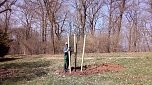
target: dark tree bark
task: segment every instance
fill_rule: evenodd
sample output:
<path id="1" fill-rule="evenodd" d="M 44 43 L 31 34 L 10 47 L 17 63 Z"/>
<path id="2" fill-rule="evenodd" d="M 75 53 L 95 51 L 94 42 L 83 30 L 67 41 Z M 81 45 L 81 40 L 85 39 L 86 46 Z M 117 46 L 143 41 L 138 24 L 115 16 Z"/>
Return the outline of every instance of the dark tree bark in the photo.
<path id="1" fill-rule="evenodd" d="M 120 39 L 120 35 L 122 24 L 122 20 L 125 9 L 126 0 L 121 0 L 121 4 L 119 10 L 120 10 L 120 14 L 118 22 L 118 27 L 116 39 L 116 45 L 115 50 L 116 52 L 119 51 L 119 45 Z"/>
<path id="2" fill-rule="evenodd" d="M 110 49 L 111 45 L 111 35 L 112 23 L 112 2 L 114 1 L 110 0 L 110 8 L 109 15 L 109 19 L 108 32 L 108 47 L 107 48 L 109 54 L 111 51 Z"/>

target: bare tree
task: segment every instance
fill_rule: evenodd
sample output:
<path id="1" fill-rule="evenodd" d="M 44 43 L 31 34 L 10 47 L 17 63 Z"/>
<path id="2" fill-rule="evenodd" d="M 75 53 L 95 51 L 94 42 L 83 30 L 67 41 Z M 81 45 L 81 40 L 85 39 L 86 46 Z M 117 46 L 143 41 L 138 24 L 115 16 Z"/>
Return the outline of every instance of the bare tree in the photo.
<path id="1" fill-rule="evenodd" d="M 88 0 L 89 8 L 88 6 L 87 14 L 87 18 L 88 20 L 86 21 L 90 23 L 88 23 L 90 28 L 91 29 L 89 29 L 91 34 L 94 36 L 96 26 L 97 22 L 101 17 L 101 13 L 100 10 L 101 10 L 104 3 L 102 0 L 95 0 L 97 1 L 93 0 Z"/>
<path id="2" fill-rule="evenodd" d="M 138 35 L 138 28 L 137 30 L 138 26 L 137 24 L 138 24 L 137 20 L 138 22 L 137 18 L 138 20 L 138 12 L 137 14 L 138 10 L 138 2 L 134 1 L 133 1 L 130 7 L 130 10 L 128 11 L 126 16 L 129 22 L 130 22 L 130 26 L 131 26 L 129 29 L 129 51 L 136 51 L 137 49 L 137 42 L 138 38 L 136 37 L 140 37 Z"/>
<path id="3" fill-rule="evenodd" d="M 116 38 L 116 44 L 115 51 L 118 51 L 119 49 L 119 48 L 120 35 L 122 24 L 122 20 L 125 9 L 126 0 L 121 0 L 120 2 L 120 6 L 119 7 L 120 13 L 118 23 L 118 28 Z"/>
<path id="4" fill-rule="evenodd" d="M 0 7 L 4 6 L 4 4 L 8 1 L 6 0 L 5 0 L 0 3 Z M 1 11 L 0 12 L 1 13 L 2 13 L 9 10 L 10 11 L 12 10 L 9 8 L 7 8 Z"/>
<path id="5" fill-rule="evenodd" d="M 110 0 L 110 4 L 108 5 L 110 5 L 109 12 L 109 19 L 108 32 L 108 45 L 107 49 L 110 54 L 111 41 L 111 35 L 112 23 L 112 6 L 113 0 Z"/>
<path id="6" fill-rule="evenodd" d="M 3 9 L 1 10 L 0 10 L 0 14 L 4 12 L 5 12 L 5 16 L 4 14 L 5 20 L 5 24 L 4 22 L 5 25 L 4 30 L 5 28 L 5 33 L 7 33 L 9 26 L 9 21 L 12 13 L 11 12 L 12 7 L 11 9 L 11 7 L 15 4 L 17 0 L 9 1 L 10 0 L 5 0 L 1 2 L 0 3 L 0 9 Z"/>
<path id="7" fill-rule="evenodd" d="M 75 0 L 75 7 L 77 15 L 76 14 L 77 18 L 76 16 L 77 20 L 77 23 L 79 23 L 75 26 L 78 28 L 79 32 L 79 33 L 81 36 L 83 38 L 86 31 L 86 27 L 87 17 L 87 12 L 89 5 L 88 1 L 90 0 Z"/>
<path id="8" fill-rule="evenodd" d="M 33 51 L 30 47 L 32 43 L 29 42 L 33 42 L 32 39 L 34 36 L 32 33 L 33 33 L 32 25 L 34 25 L 35 12 L 32 10 L 35 10 L 35 7 L 31 5 L 30 6 L 31 2 L 30 1 L 24 0 L 24 3 L 22 4 L 18 4 L 17 7 L 19 8 L 20 16 L 18 16 L 23 27 L 24 29 L 25 27 L 25 34 L 24 32 L 25 36 L 26 37 L 22 38 L 22 42 L 21 42 L 24 47 L 24 53 L 27 54 L 29 53 L 32 54 L 34 53 L 31 51 Z"/>
<path id="9" fill-rule="evenodd" d="M 13 0 L 8 6 L 6 9 L 0 11 L 0 13 L 2 13 L 6 11 L 11 11 L 11 8 L 10 7 L 15 4 L 17 0 Z M 0 8 L 5 5 L 6 2 L 8 2 L 8 0 L 3 0 L 5 1 L 0 2 Z"/>
<path id="10" fill-rule="evenodd" d="M 83 38 L 85 33 L 90 37 L 86 39 L 86 52 L 110 52 L 127 51 L 131 51 L 135 52 L 140 51 L 152 51 L 152 44 L 151 46 L 152 39 L 152 1 L 150 0 L 24 0 L 20 3 L 16 5 L 17 9 L 13 10 L 14 6 L 11 6 L 18 0 L 0 0 L 0 24 L 1 28 L 4 28 L 6 32 L 10 30 L 9 28 L 14 27 L 13 33 L 12 31 L 12 36 L 15 40 L 13 49 L 17 51 L 17 53 L 33 54 L 46 53 L 58 53 L 63 51 L 61 47 L 66 40 L 65 38 L 67 33 L 71 34 L 76 33 L 79 35 L 80 40 L 78 43 L 78 48 L 80 48 L 82 43 L 81 38 Z M 11 20 L 13 19 L 17 21 L 16 28 L 14 24 L 11 24 Z M 16 11 L 16 15 L 12 13 Z"/>
<path id="11" fill-rule="evenodd" d="M 41 17 L 40 20 L 41 24 L 41 28 L 42 42 L 42 47 L 43 51 L 41 51 L 45 54 L 47 51 L 46 52 L 47 48 L 46 50 L 47 42 L 47 23 L 48 25 L 47 20 L 47 15 L 43 1 L 44 0 L 37 0 L 37 5 L 39 5 L 39 7 L 37 11 L 36 9 L 36 13 L 39 19 L 39 15 Z"/>
<path id="12" fill-rule="evenodd" d="M 54 55 L 56 53 L 56 49 L 58 48 L 56 44 L 55 46 L 55 38 L 58 42 L 59 41 L 61 37 L 61 33 L 62 34 L 64 30 L 63 27 L 64 27 L 67 16 L 67 12 L 65 13 L 61 12 L 66 9 L 65 8 L 63 5 L 64 0 L 63 2 L 63 0 L 53 0 L 47 1 L 49 0 L 44 0 L 45 8 L 46 9 L 48 18 L 51 26 L 50 28 L 51 30 L 50 29 L 51 33 L 51 37 L 53 50 Z M 61 14 L 62 13 L 64 14 Z"/>

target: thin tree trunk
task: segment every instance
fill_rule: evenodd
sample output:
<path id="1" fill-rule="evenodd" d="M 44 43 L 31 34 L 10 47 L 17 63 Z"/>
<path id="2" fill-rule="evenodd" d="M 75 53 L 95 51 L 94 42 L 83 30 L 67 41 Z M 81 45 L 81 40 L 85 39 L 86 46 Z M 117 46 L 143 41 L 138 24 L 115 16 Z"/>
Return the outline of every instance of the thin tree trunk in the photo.
<path id="1" fill-rule="evenodd" d="M 51 24 L 51 29 L 50 27 L 51 35 L 51 39 L 52 43 L 53 53 L 54 55 L 56 53 L 55 46 L 55 41 L 54 36 L 55 32 L 54 34 L 55 25 L 54 20 L 55 16 L 54 13 L 51 12 L 49 8 L 50 8 L 50 4 L 49 1 L 45 0 L 42 1 L 44 2 L 47 13 L 48 18 Z"/>
<path id="2" fill-rule="evenodd" d="M 42 15 L 42 43 L 44 47 L 43 48 L 43 52 L 45 55 L 46 51 L 46 44 L 45 46 L 46 42 L 46 29 L 47 25 L 46 27 L 46 22 L 45 13 L 43 17 Z"/>
<path id="3" fill-rule="evenodd" d="M 110 8 L 109 19 L 108 32 L 108 47 L 107 48 L 109 54 L 111 51 L 110 49 L 111 45 L 111 31 L 112 25 L 111 27 L 112 23 L 112 0 L 110 2 Z"/>
<path id="4" fill-rule="evenodd" d="M 129 52 L 131 52 L 132 39 L 131 35 L 132 37 L 132 25 L 129 30 L 129 40 L 128 38 L 129 42 L 129 46 L 128 44 L 129 48 Z"/>
<path id="5" fill-rule="evenodd" d="M 116 39 L 116 44 L 115 51 L 119 51 L 119 47 L 120 35 L 122 23 L 123 14 L 125 9 L 125 1 L 127 0 L 122 0 L 121 6 L 120 9 L 120 14 L 118 23 L 118 27 Z"/>
<path id="6" fill-rule="evenodd" d="M 52 24 L 51 33 L 52 45 L 53 50 L 53 54 L 57 53 L 56 52 L 55 50 L 55 46 L 54 33 L 54 26 Z"/>

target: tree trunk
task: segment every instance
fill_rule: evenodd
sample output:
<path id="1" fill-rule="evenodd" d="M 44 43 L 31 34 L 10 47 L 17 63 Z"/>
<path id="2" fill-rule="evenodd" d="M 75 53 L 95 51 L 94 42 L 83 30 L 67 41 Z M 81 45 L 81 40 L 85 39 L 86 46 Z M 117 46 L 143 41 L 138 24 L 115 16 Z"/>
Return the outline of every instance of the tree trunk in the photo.
<path id="1" fill-rule="evenodd" d="M 118 52 L 119 50 L 119 45 L 120 39 L 120 35 L 122 23 L 123 14 L 125 9 L 125 1 L 127 0 L 122 0 L 121 6 L 120 9 L 120 14 L 118 22 L 118 27 L 116 39 L 116 44 L 115 51 Z"/>
<path id="2" fill-rule="evenodd" d="M 108 45 L 107 50 L 109 54 L 111 51 L 110 49 L 111 45 L 111 31 L 112 25 L 111 27 L 112 23 L 112 0 L 110 2 L 110 6 L 109 19 L 108 32 Z"/>

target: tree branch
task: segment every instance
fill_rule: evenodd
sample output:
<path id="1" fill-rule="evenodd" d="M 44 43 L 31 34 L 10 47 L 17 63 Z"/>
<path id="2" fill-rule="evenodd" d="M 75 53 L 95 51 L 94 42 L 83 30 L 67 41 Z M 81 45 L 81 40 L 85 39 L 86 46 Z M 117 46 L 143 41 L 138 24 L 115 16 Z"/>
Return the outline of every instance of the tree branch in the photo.
<path id="1" fill-rule="evenodd" d="M 4 5 L 7 0 L 4 0 L 4 1 L 0 3 L 0 7 Z"/>
<path id="2" fill-rule="evenodd" d="M 2 11 L 0 11 L 0 14 L 4 12 L 9 10 L 10 11 L 12 10 L 10 9 L 6 9 Z"/>

